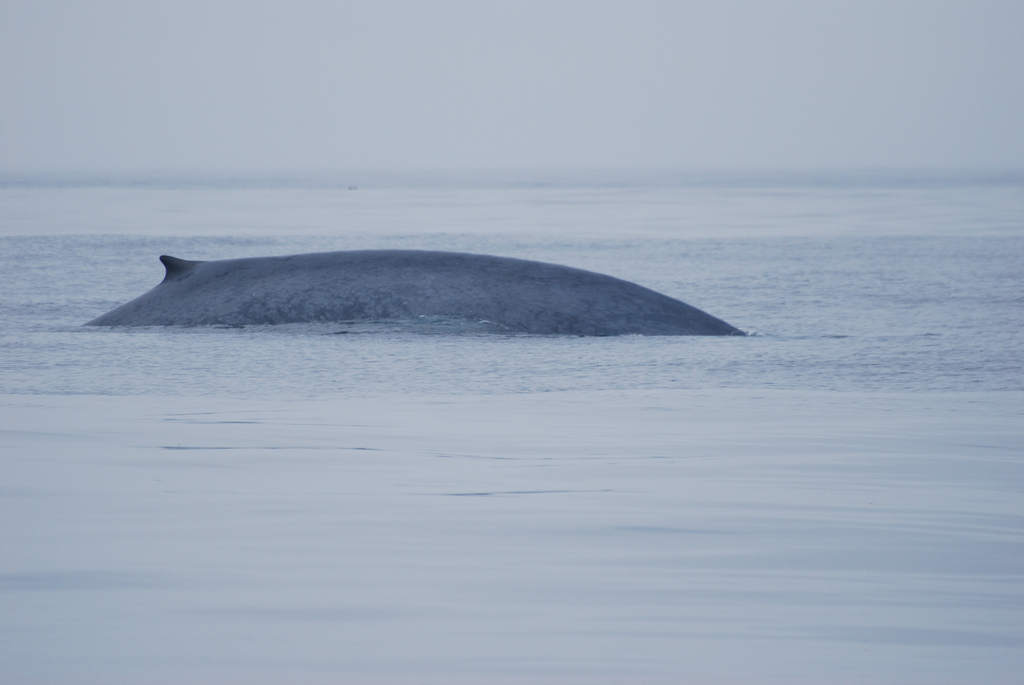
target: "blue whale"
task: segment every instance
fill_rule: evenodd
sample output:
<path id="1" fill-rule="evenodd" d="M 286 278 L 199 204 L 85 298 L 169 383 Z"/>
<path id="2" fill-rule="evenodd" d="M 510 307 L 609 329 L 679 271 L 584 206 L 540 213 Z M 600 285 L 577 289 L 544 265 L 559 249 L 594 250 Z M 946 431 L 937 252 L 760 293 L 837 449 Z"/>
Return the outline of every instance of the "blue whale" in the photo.
<path id="1" fill-rule="evenodd" d="M 741 330 L 690 305 L 625 280 L 574 268 L 513 258 L 435 251 L 399 250 L 364 250 L 208 261 L 190 261 L 162 255 L 166 276 L 154 289 L 85 324 L 100 326 L 188 326 L 408 320 L 424 317 L 442 317 L 494 324 L 497 330 L 536 334 L 593 335 L 743 335 Z"/>

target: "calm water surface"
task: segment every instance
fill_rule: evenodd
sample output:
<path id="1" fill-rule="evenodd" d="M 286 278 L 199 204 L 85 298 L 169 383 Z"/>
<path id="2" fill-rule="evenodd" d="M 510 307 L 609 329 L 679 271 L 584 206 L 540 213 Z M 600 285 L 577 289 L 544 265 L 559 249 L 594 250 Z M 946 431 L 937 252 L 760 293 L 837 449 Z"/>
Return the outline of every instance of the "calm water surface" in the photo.
<path id="1" fill-rule="evenodd" d="M 1011 177 L 839 175 L 831 176 L 440 178 L 251 181 L 7 179 L 0 187 L 0 328 L 3 455 L 0 476 L 0 677 L 16 682 L 501 682 L 974 682 L 1012 682 L 1024 667 L 1024 228 L 1024 183 Z M 157 255 L 210 259 L 363 248 L 417 248 L 489 253 L 574 265 L 631 280 L 691 303 L 754 334 L 743 338 L 576 338 L 492 334 L 454 321 L 186 329 L 92 329 L 81 324 L 158 284 L 164 274 Z"/>

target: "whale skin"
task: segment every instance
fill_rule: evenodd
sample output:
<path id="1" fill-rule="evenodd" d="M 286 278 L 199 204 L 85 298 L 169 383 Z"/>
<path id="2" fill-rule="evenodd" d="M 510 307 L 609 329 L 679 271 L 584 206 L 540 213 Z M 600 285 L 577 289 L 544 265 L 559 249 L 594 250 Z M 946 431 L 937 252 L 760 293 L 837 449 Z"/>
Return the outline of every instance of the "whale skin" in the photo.
<path id="1" fill-rule="evenodd" d="M 410 250 L 362 250 L 193 262 L 164 255 L 159 258 L 167 270 L 163 281 L 150 291 L 85 324 L 95 326 L 195 326 L 377 321 L 443 317 L 490 323 L 501 331 L 550 335 L 744 335 L 738 328 L 685 303 L 623 279 L 571 267 L 514 258 L 450 252 Z"/>

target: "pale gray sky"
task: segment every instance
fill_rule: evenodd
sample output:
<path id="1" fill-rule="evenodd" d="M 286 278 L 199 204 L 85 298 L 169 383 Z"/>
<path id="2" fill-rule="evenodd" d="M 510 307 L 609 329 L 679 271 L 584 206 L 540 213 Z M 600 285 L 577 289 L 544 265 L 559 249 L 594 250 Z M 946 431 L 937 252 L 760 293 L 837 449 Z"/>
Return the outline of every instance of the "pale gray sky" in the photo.
<path id="1" fill-rule="evenodd" d="M 161 171 L 272 172 L 363 169 L 566 168 L 784 169 L 834 167 L 1024 167 L 1024 3 L 1019 0 L 794 2 L 667 2 L 578 0 L 324 2 L 215 0 L 159 2 L 0 0 L 0 169 L 7 171 Z"/>

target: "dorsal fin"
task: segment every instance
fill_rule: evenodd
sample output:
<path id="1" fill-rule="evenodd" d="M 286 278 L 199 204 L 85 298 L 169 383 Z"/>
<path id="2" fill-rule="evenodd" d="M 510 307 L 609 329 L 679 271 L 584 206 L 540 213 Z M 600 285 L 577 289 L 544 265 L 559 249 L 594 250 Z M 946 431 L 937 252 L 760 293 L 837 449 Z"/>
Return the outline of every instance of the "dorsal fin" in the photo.
<path id="1" fill-rule="evenodd" d="M 166 268 L 166 272 L 164 281 L 174 280 L 178 280 L 186 276 L 197 266 L 203 263 L 202 261 L 193 261 L 181 259 L 166 255 L 161 255 L 159 258 Z"/>

